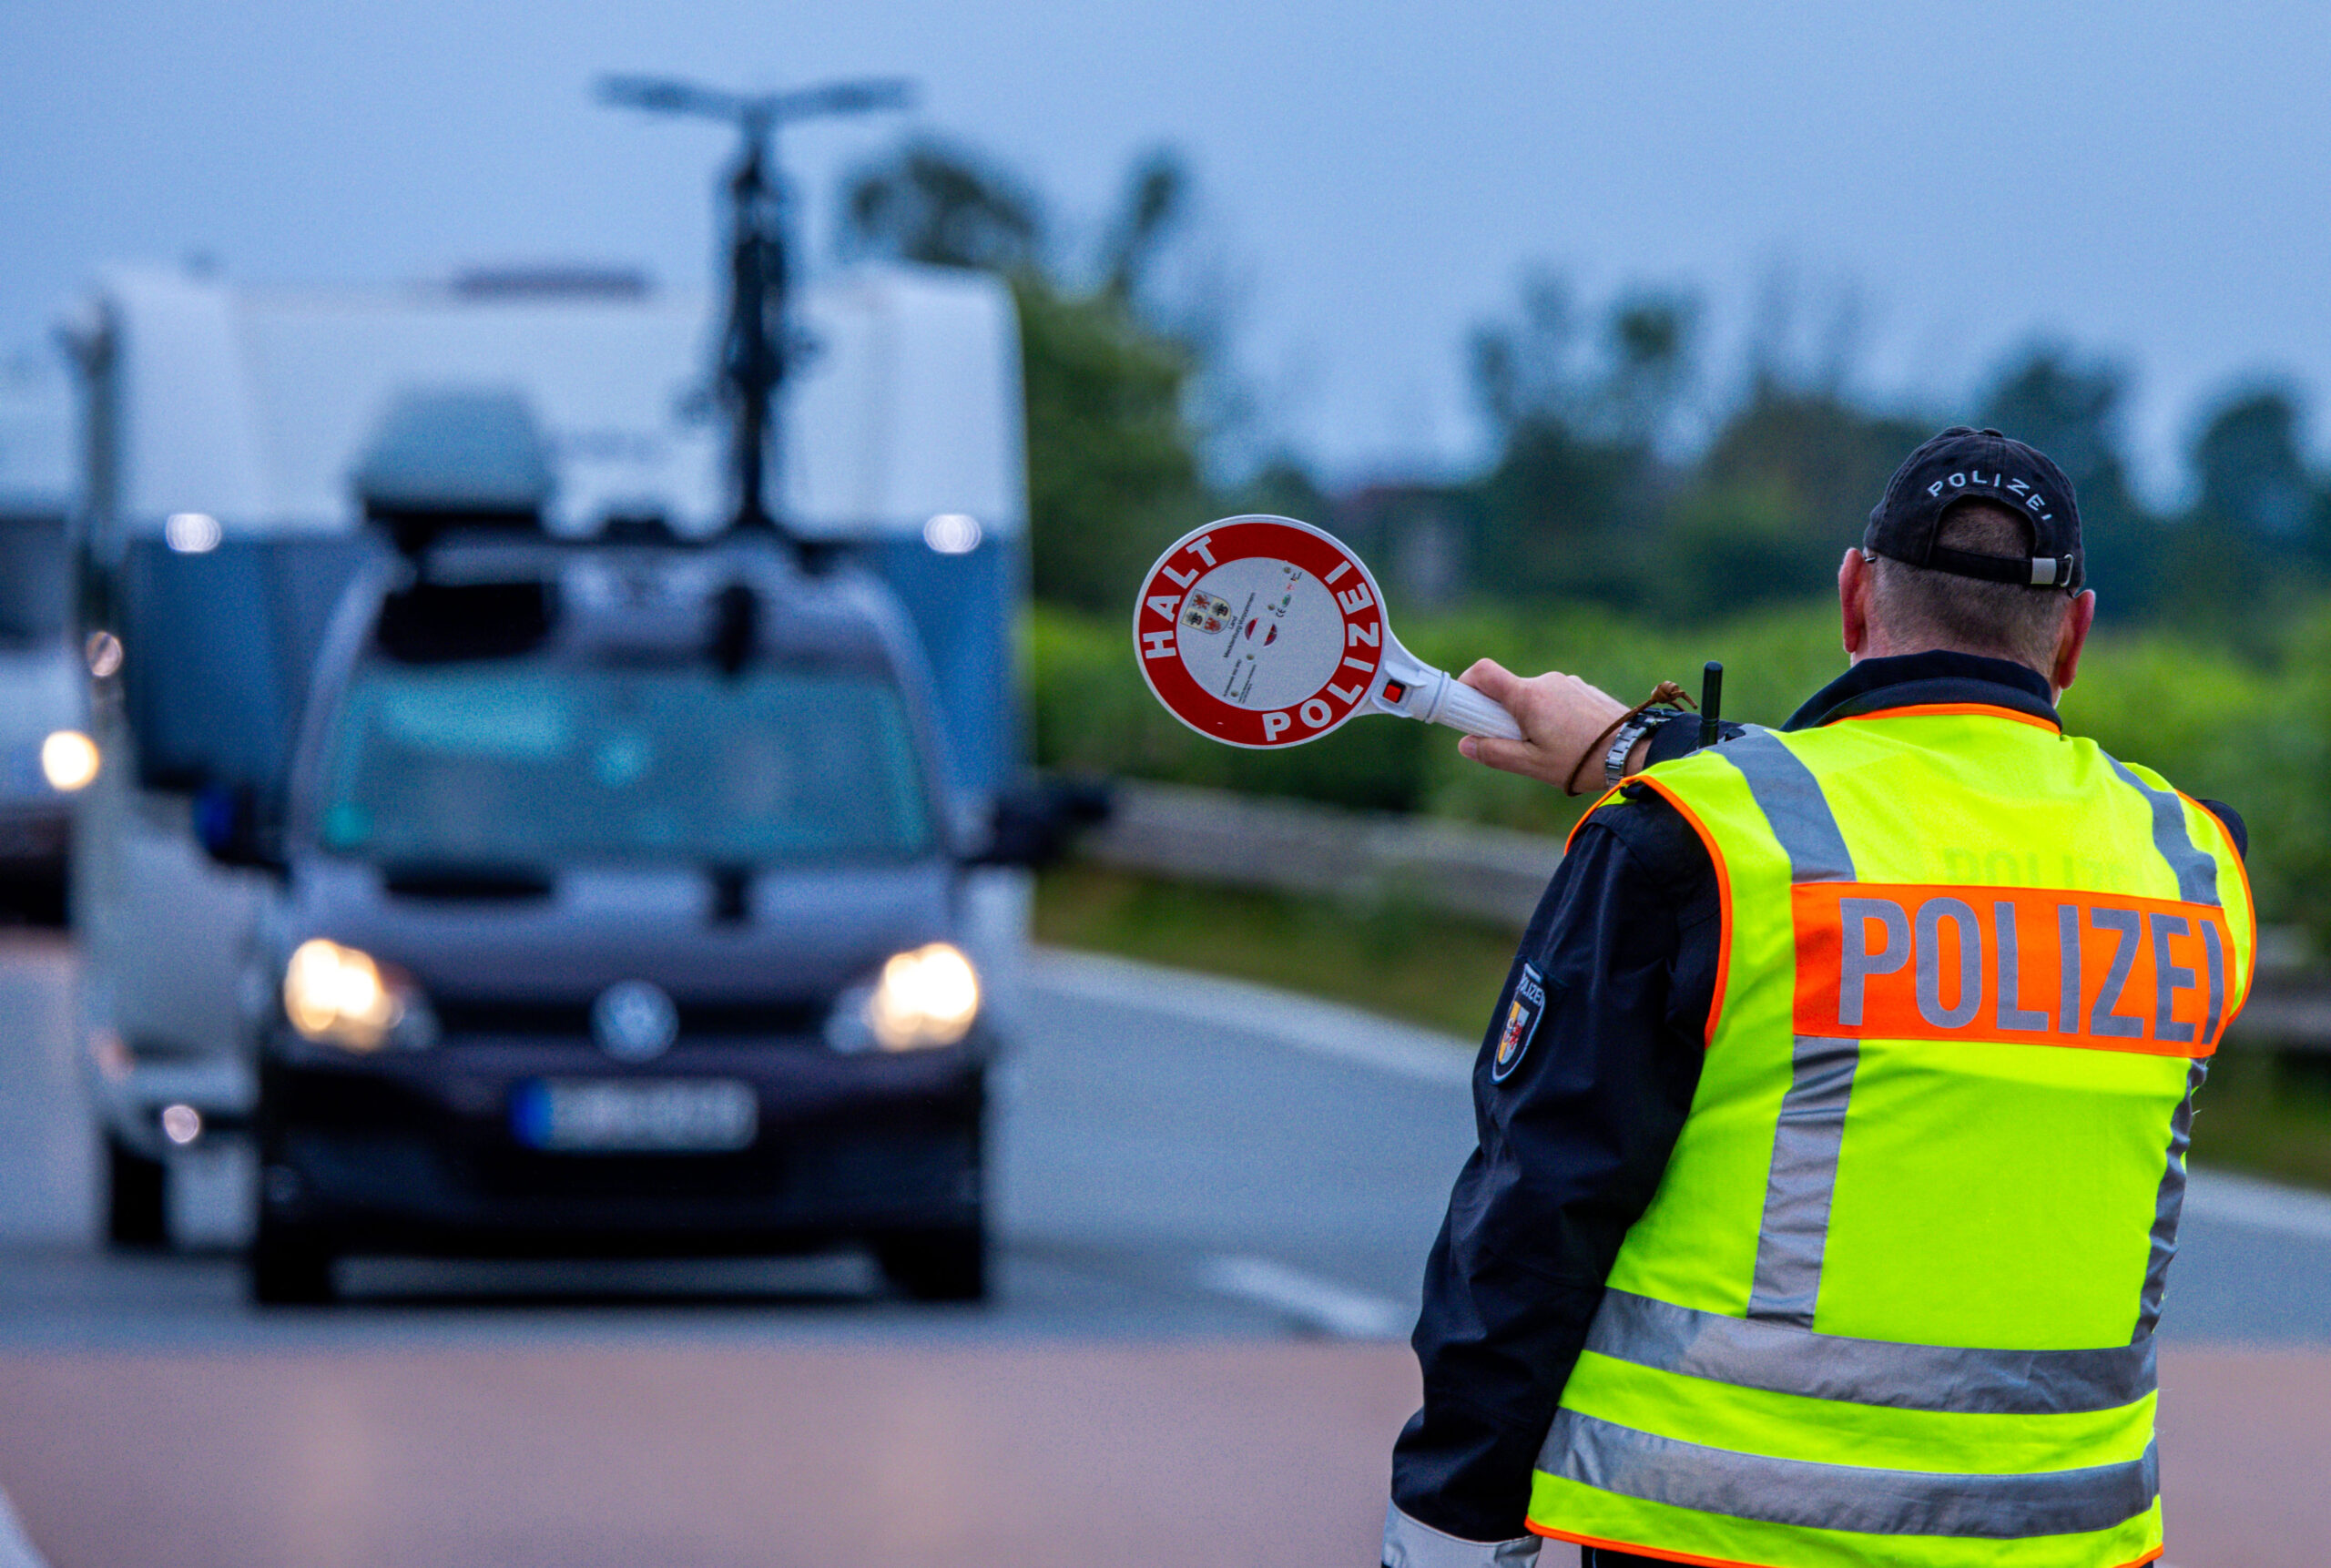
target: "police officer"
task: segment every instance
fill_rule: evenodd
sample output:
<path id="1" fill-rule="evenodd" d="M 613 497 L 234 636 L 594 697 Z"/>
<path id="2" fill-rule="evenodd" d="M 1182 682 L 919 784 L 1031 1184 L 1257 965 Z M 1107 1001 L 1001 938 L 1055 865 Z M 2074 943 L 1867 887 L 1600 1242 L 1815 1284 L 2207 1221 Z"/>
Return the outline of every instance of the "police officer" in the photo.
<path id="1" fill-rule="evenodd" d="M 2153 1340 L 2176 1232 L 2194 1093 L 2250 981 L 2255 939 L 2239 818 L 2062 731 L 2054 703 L 2074 677 L 2092 619 L 2073 489 L 2055 463 L 2022 443 L 1961 426 L 1920 445 L 1894 475 L 1837 577 L 1847 669 L 1777 730 L 1731 725 L 1697 750 L 1697 720 L 1624 707 L 1571 676 L 1522 679 L 1484 662 L 1465 677 L 1516 713 L 1524 740 L 1466 739 L 1469 757 L 1560 786 L 1599 774 L 1614 787 L 1582 823 L 1524 937 L 1474 1073 L 1478 1137 L 1430 1258 L 1417 1330 L 1425 1402 L 1398 1440 L 1382 1560 L 1390 1568 L 1484 1568 L 1534 1561 L 1541 1537 L 1581 1543 L 1586 1563 L 2113 1568 L 2160 1553 Z"/>

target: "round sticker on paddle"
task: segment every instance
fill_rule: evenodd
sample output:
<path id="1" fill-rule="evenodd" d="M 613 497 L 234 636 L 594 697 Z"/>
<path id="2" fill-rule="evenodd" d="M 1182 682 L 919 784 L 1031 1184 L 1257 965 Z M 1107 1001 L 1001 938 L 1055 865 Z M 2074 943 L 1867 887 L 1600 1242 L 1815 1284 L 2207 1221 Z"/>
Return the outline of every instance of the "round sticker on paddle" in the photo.
<path id="1" fill-rule="evenodd" d="M 1322 529 L 1278 515 L 1244 515 L 1220 520 L 1183 536 L 1156 561 L 1144 583 L 1133 622 L 1137 662 L 1153 694 L 1185 725 L 1223 743 L 1257 749 L 1318 739 L 1364 711 L 1442 723 L 1478 735 L 1520 738 L 1520 728 L 1497 703 L 1409 655 L 1391 636 L 1376 581 L 1359 557 Z"/>

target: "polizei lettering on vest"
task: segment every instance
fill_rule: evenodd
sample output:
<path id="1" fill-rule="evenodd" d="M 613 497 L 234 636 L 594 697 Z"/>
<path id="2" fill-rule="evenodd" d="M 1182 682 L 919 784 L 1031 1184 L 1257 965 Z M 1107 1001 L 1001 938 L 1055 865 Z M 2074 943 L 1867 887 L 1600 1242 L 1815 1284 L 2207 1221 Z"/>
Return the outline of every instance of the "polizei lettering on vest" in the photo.
<path id="1" fill-rule="evenodd" d="M 1834 883 L 1802 883 L 1792 889 L 1797 950 L 1795 1032 L 1812 1037 L 1956 1039 L 2071 1046 L 2195 1057 L 2214 1052 L 2238 978 L 2228 973 L 2229 936 L 2224 911 L 2212 905 L 2023 888 Z"/>

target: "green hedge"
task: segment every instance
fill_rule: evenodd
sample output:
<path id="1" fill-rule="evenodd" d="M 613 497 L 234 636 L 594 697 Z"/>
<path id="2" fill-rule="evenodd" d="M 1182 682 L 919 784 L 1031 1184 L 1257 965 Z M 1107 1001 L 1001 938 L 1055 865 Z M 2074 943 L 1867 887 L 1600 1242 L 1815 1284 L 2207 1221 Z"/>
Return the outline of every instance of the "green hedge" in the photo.
<path id="1" fill-rule="evenodd" d="M 2331 605 L 2300 620 L 2265 660 L 2252 660 L 2214 643 L 2156 631 L 2098 636 L 2062 706 L 2067 724 L 2123 759 L 2153 765 L 2190 794 L 2229 801 L 2252 829 L 2251 869 L 2264 919 L 2331 930 Z M 1451 731 L 1386 719 L 1362 719 L 1316 744 L 1259 754 L 1206 742 L 1168 716 L 1140 682 L 1125 625 L 1039 606 L 1030 625 L 1035 746 L 1043 765 L 1314 799 L 1358 808 L 1421 812 L 1553 832 L 1565 831 L 1583 802 L 1461 759 Z M 1708 627 L 1677 630 L 1566 605 L 1527 615 L 1500 610 L 1402 620 L 1400 636 L 1419 657 L 1455 671 L 1485 656 L 1520 672 L 1569 669 L 1631 702 L 1667 677 L 1696 692 L 1704 660 L 1725 664 L 1725 717 L 1776 725 L 1843 667 L 1834 606 L 1824 602 L 1773 610 Z"/>

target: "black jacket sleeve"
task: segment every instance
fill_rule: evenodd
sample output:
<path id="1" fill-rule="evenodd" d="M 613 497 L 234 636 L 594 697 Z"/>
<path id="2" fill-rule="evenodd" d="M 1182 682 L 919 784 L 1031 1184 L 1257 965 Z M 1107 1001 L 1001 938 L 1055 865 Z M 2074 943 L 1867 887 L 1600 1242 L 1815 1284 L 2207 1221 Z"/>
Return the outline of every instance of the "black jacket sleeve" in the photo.
<path id="1" fill-rule="evenodd" d="M 2247 829 L 2244 820 L 2233 808 L 2222 802 L 2206 799 L 2199 801 L 2200 805 L 2215 816 L 2224 827 L 2235 849 L 2237 855 L 2246 860 L 2247 855 Z"/>
<path id="2" fill-rule="evenodd" d="M 1646 1207 L 1665 1168 L 1696 1085 L 1718 951 L 1720 914 L 1712 863 L 1691 827 L 1653 792 L 1639 787 L 1595 812 L 1577 834 L 1529 926 L 1475 1065 L 1478 1147 L 1461 1172 L 1427 1267 L 1421 1316 L 1412 1341 L 1422 1366 L 1425 1400 L 1395 1447 L 1392 1499 L 1409 1516 L 1464 1541 L 1502 1541 L 1522 1536 L 1532 1468 L 1626 1230 Z M 1542 986 L 1544 1002 L 1501 1080 L 1495 1059 L 1519 996 L 1530 1013 L 1527 981 Z"/>

